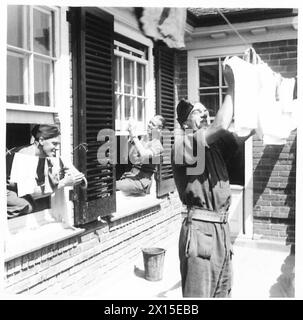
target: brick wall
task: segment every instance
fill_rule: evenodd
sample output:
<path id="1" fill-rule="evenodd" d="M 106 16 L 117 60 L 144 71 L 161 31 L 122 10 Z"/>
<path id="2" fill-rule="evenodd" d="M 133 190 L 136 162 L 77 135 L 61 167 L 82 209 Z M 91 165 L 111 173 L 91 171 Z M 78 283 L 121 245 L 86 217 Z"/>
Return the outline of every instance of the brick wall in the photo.
<path id="1" fill-rule="evenodd" d="M 102 281 L 112 271 L 132 261 L 142 253 L 140 248 L 161 245 L 171 237 L 179 233 L 181 222 L 181 206 L 178 196 L 175 192 L 163 200 L 159 205 L 113 222 L 105 222 L 96 226 L 92 226 L 85 233 L 57 243 L 5 263 L 6 279 L 6 293 L 51 294 L 60 294 L 69 295 L 78 294 L 87 286 L 94 282 Z"/>
<path id="2" fill-rule="evenodd" d="M 254 189 L 254 234 L 260 234 L 264 238 L 286 241 L 286 243 L 294 243 L 295 237 L 295 206 L 296 144 L 296 131 L 293 131 L 288 140 L 286 145 L 278 146 L 271 145 L 263 146 L 261 141 L 254 137 L 253 146 L 253 165 L 254 173 L 253 177 Z M 297 40 L 284 40 L 279 41 L 259 43 L 254 45 L 255 50 L 260 56 L 264 62 L 268 63 L 272 70 L 279 73 L 285 78 L 297 76 Z"/>

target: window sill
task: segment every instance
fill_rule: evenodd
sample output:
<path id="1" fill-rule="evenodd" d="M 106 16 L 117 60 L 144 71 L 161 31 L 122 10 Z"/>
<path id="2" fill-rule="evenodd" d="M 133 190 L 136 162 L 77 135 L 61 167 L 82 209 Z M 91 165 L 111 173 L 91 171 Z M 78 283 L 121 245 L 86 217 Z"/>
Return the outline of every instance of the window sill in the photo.
<path id="1" fill-rule="evenodd" d="M 52 113 L 56 112 L 56 110 L 54 107 L 48 106 L 32 106 L 20 104 L 10 104 L 8 103 L 6 108 L 8 109 L 6 110 L 11 110 L 24 111 L 33 112 Z"/>
<path id="2" fill-rule="evenodd" d="M 116 136 L 129 136 L 129 131 L 127 130 L 116 130 L 115 133 Z M 145 130 L 136 130 L 136 134 L 139 136 L 143 136 L 147 134 L 147 131 Z"/>
<path id="3" fill-rule="evenodd" d="M 53 222 L 42 226 L 35 230 L 30 230 L 24 231 L 14 235 L 9 235 L 6 241 L 5 246 L 5 261 L 8 261 L 50 245 L 54 243 L 58 242 L 77 235 L 85 231 L 81 229 L 73 227 L 66 227 L 61 223 L 57 222 Z"/>
<path id="4" fill-rule="evenodd" d="M 123 195 L 121 191 L 117 191 L 116 196 L 116 204 L 117 202 L 116 212 L 112 214 L 110 218 L 110 222 L 114 222 L 123 218 L 127 217 L 155 206 L 160 206 L 160 203 L 164 200 L 156 198 L 155 192 L 148 195 L 140 197 L 128 196 Z"/>
<path id="5" fill-rule="evenodd" d="M 37 109 L 30 110 L 26 110 L 19 108 L 20 109 L 14 108 L 7 108 L 6 117 L 6 122 L 9 123 L 26 123 L 54 124 L 55 122 L 54 118 L 54 114 L 56 113 L 54 109 L 50 110 L 35 110 Z"/>

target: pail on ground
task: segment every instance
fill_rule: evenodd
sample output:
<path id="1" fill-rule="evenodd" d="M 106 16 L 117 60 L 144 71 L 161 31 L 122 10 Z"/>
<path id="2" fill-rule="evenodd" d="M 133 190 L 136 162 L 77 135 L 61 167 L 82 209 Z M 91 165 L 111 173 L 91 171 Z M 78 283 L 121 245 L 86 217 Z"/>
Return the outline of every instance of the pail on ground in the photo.
<path id="1" fill-rule="evenodd" d="M 162 279 L 164 262 L 165 252 L 167 250 L 160 248 L 143 248 L 142 250 L 144 262 L 145 275 L 145 279 L 147 280 L 154 281 L 158 281 Z"/>

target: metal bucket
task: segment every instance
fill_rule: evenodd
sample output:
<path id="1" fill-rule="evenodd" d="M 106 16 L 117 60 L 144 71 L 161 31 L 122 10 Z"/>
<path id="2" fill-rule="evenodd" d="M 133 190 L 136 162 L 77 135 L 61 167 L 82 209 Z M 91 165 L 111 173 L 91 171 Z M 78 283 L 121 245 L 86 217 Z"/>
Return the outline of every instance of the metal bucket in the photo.
<path id="1" fill-rule="evenodd" d="M 167 250 L 160 248 L 144 248 L 142 250 L 144 262 L 145 275 L 145 279 L 151 281 L 157 281 L 162 280 L 165 252 Z"/>

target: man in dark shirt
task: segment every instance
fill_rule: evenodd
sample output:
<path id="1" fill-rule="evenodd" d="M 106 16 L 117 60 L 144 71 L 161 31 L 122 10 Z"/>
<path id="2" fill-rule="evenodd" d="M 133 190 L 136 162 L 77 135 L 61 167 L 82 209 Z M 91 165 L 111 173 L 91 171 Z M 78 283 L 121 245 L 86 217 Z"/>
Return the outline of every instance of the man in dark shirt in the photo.
<path id="1" fill-rule="evenodd" d="M 231 242 L 228 221 L 228 212 L 231 202 L 231 194 L 227 166 L 229 159 L 235 152 L 238 146 L 235 136 L 227 130 L 231 123 L 233 115 L 233 76 L 231 71 L 226 69 L 224 75 L 229 87 L 222 106 L 219 110 L 213 123 L 210 125 L 208 109 L 200 103 L 193 104 L 182 99 L 177 106 L 178 121 L 182 129 L 175 134 L 175 141 L 173 151 L 173 169 L 176 186 L 182 203 L 187 206 L 187 216 L 184 220 L 181 229 L 179 241 L 179 250 L 180 266 L 183 297 L 229 297 L 231 289 Z"/>

